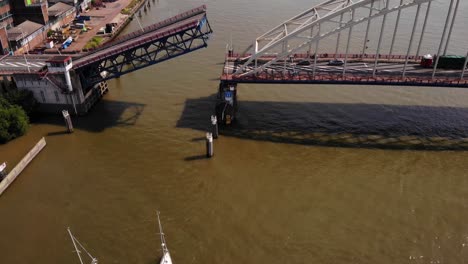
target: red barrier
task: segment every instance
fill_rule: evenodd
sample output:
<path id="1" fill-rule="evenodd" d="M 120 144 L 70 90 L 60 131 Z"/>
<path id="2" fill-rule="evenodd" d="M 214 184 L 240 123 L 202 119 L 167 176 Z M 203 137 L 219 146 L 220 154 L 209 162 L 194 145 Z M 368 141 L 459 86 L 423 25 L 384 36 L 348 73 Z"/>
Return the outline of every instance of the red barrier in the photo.
<path id="1" fill-rule="evenodd" d="M 426 77 L 416 78 L 417 77 L 397 78 L 394 76 L 378 76 L 374 78 L 370 76 L 355 76 L 352 74 L 348 74 L 344 76 L 338 74 L 317 73 L 315 77 L 309 74 L 299 73 L 301 74 L 284 74 L 277 72 L 271 73 L 273 74 L 261 73 L 255 76 L 240 77 L 236 77 L 231 74 L 222 74 L 221 79 L 224 80 L 230 80 L 242 82 L 278 82 L 293 83 L 298 81 L 303 82 L 313 82 L 315 81 L 327 83 L 328 82 L 332 83 L 339 82 L 350 82 L 358 84 L 374 83 L 389 84 L 397 84 L 420 85 L 429 86 L 427 85 L 442 86 L 448 86 L 453 85 L 461 87 L 468 87 L 468 80 L 450 79 L 443 77 L 434 79 Z"/>

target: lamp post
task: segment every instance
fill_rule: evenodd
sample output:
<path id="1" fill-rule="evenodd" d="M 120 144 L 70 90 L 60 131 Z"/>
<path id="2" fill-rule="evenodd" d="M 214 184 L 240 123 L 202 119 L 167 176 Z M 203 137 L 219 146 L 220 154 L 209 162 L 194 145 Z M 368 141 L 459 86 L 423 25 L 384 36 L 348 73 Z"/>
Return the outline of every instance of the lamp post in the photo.
<path id="1" fill-rule="evenodd" d="M 27 64 L 28 73 L 30 73 L 30 69 L 29 64 L 27 60 L 26 55 L 24 52 L 23 55 L 25 60 L 26 66 Z M 23 41 L 24 39 L 24 33 L 22 29 L 22 28 L 17 27 L 20 29 L 20 30 L 22 34 L 21 33 L 22 39 Z M 29 49 L 26 47 L 27 54 L 29 55 Z M 27 44 L 29 45 L 29 41 Z"/>
<path id="2" fill-rule="evenodd" d="M 29 56 L 29 51 L 30 47 L 29 46 L 29 42 L 26 38 L 27 45 L 26 50 L 26 52 Z M 24 40 L 25 36 L 23 29 L 20 27 L 17 28 L 21 31 L 22 40 L 23 38 Z"/>

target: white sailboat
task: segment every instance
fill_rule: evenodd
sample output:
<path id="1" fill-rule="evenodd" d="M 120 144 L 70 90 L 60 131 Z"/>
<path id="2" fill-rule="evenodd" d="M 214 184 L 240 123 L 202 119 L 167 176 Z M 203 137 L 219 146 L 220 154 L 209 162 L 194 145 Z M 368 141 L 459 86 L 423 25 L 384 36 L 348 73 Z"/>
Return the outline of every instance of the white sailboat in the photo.
<path id="1" fill-rule="evenodd" d="M 3 177 L 5 177 L 7 173 L 6 172 L 6 167 L 7 165 L 5 161 L 4 163 L 0 164 L 0 181 L 2 181 Z"/>
<path id="2" fill-rule="evenodd" d="M 165 238 L 159 216 L 160 212 L 158 211 L 157 210 L 157 214 L 158 220 L 160 233 L 161 239 L 161 245 L 163 253 L 163 255 L 161 259 L 160 264 L 172 264 L 172 260 L 166 243 Z"/>

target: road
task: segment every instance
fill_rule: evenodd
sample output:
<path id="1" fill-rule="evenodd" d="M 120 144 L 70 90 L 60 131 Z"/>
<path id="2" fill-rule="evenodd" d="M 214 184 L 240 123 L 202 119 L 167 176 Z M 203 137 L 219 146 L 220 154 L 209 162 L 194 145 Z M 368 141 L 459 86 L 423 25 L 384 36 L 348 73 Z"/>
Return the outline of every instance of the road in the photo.
<path id="1" fill-rule="evenodd" d="M 37 71 L 46 65 L 46 61 L 56 55 L 54 54 L 50 55 L 37 55 L 15 56 L 7 56 L 0 60 L 0 75 L 5 75 L 10 74 L 14 72 L 27 72 L 29 67 L 29 71 L 35 72 Z"/>

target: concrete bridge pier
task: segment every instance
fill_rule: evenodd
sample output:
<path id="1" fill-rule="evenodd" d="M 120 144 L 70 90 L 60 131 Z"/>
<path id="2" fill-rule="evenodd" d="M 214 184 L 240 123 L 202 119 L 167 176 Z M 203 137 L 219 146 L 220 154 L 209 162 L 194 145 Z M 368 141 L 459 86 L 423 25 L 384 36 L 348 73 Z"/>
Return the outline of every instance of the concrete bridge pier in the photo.
<path id="1" fill-rule="evenodd" d="M 228 125 L 232 124 L 233 121 L 235 121 L 237 112 L 238 105 L 237 100 L 237 83 L 233 83 L 221 81 L 219 86 L 218 97 L 218 101 L 216 105 L 216 109 L 215 110 L 217 118 L 219 124 Z"/>

